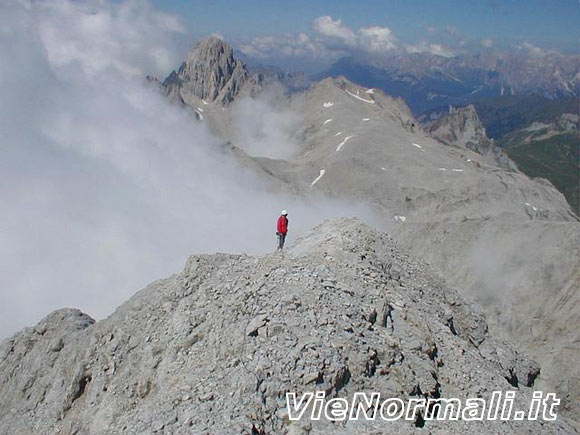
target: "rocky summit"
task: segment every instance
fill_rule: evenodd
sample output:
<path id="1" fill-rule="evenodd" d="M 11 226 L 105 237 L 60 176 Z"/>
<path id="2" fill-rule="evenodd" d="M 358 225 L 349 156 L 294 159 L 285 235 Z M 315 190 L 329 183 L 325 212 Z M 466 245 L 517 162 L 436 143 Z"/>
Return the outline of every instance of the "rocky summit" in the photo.
<path id="1" fill-rule="evenodd" d="M 488 138 L 484 127 L 479 118 L 473 104 L 460 108 L 449 107 L 449 114 L 438 119 L 426 126 L 427 131 L 436 139 L 447 145 L 470 149 L 483 156 L 487 162 L 508 169 L 515 169 L 516 165 L 500 148 L 495 146 L 493 139 Z"/>
<path id="2" fill-rule="evenodd" d="M 241 61 L 234 58 L 232 47 L 220 38 L 210 37 L 199 42 L 189 54 L 186 60 L 182 63 L 177 72 L 173 71 L 162 83 L 166 93 L 172 100 L 181 102 L 188 106 L 197 107 L 195 106 L 215 102 L 226 105 L 242 92 L 243 87 L 256 85 L 253 77 L 251 77 L 245 64 Z"/>
<path id="3" fill-rule="evenodd" d="M 0 432 L 14 434 L 126 434 L 346 433 L 564 433 L 573 431 L 561 417 L 556 421 L 501 421 L 479 422 L 430 420 L 428 411 L 418 413 L 413 420 L 332 422 L 326 419 L 290 421 L 285 394 L 323 391 L 329 398 L 352 398 L 356 392 L 379 392 L 383 398 L 490 398 L 492 391 L 516 391 L 515 408 L 528 409 L 539 367 L 508 344 L 490 335 L 483 312 L 452 289 L 424 263 L 402 250 L 387 234 L 376 231 L 357 219 L 331 220 L 298 237 L 288 251 L 258 257 L 224 254 L 190 256 L 182 272 L 155 282 L 121 305 L 109 318 L 96 322 L 78 310 L 64 309 L 52 313 L 34 327 L 23 330 L 0 344 Z"/>

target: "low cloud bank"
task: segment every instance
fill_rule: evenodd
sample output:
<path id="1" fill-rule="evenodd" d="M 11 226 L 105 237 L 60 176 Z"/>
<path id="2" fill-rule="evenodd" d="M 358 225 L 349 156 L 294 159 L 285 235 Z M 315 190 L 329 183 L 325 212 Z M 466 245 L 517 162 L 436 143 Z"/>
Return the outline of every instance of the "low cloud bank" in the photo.
<path id="1" fill-rule="evenodd" d="M 143 2 L 40 2 L 18 1 L 0 5 L 0 195 L 2 206 L 0 227 L 0 338 L 34 323 L 52 310 L 65 306 L 75 306 L 100 319 L 149 282 L 180 270 L 189 253 L 218 251 L 260 253 L 275 249 L 275 221 L 281 208 L 290 210 L 291 236 L 314 225 L 326 217 L 357 214 L 371 216 L 367 209 L 330 201 L 283 198 L 268 192 L 254 174 L 236 165 L 213 136 L 200 124 L 193 122 L 189 114 L 171 105 L 142 79 L 147 74 L 163 75 L 179 61 L 173 42 L 184 30 L 178 18 L 158 12 Z M 262 132 L 267 139 L 280 133 L 280 138 L 293 125 L 280 121 L 280 113 L 272 115 L 273 132 Z M 244 103 L 266 110 L 262 101 Z M 251 124 L 245 134 L 253 138 L 256 129 Z M 269 155 L 258 143 L 255 154 Z M 282 111 L 282 118 L 293 117 Z"/>
<path id="2" fill-rule="evenodd" d="M 299 115 L 291 110 L 282 89 L 275 87 L 270 87 L 255 98 L 246 97 L 234 102 L 232 109 L 234 143 L 250 155 L 278 159 L 289 159 L 298 149 L 298 145 L 291 138 L 292 134 L 297 128 L 301 120 Z"/>

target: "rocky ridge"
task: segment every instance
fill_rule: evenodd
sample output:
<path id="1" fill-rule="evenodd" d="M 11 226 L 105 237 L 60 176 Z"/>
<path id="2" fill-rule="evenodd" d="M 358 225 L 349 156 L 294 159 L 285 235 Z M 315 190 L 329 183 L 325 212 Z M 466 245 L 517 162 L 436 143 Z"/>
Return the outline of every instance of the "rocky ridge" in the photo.
<path id="1" fill-rule="evenodd" d="M 199 42 L 184 61 L 177 71 L 173 71 L 162 83 L 165 93 L 174 101 L 178 101 L 195 110 L 198 106 L 216 102 L 223 106 L 227 105 L 244 92 L 257 86 L 256 80 L 252 77 L 244 63 L 233 56 L 233 49 L 228 43 L 217 37 L 212 36 Z M 203 111 L 198 111 L 199 116 Z"/>
<path id="2" fill-rule="evenodd" d="M 328 221 L 300 237 L 283 257 L 280 253 L 257 257 L 223 254 L 191 256 L 182 272 L 155 282 L 122 305 L 108 318 L 97 323 L 77 310 L 65 309 L 53 313 L 33 328 L 27 328 L 0 345 L 0 431 L 13 434 L 50 433 L 161 433 L 165 434 L 230 433 L 429 433 L 564 433 L 573 431 L 561 417 L 555 422 L 533 421 L 480 422 L 424 420 L 424 414 L 411 421 L 355 421 L 344 424 L 325 420 L 290 422 L 285 401 L 285 392 L 325 391 L 329 397 L 351 397 L 357 391 L 380 392 L 383 397 L 415 398 L 488 397 L 493 390 L 517 390 L 515 406 L 527 409 L 539 367 L 508 344 L 490 337 L 483 312 L 452 289 L 424 263 L 403 251 L 387 234 L 376 232 L 355 218 Z"/>
<path id="3" fill-rule="evenodd" d="M 426 129 L 432 136 L 446 145 L 466 148 L 472 150 L 485 157 L 485 160 L 490 163 L 509 170 L 516 169 L 515 163 L 504 153 L 502 149 L 495 146 L 493 139 L 488 138 L 484 127 L 481 122 L 473 105 L 469 105 L 461 108 L 457 108 L 450 106 L 448 115 L 440 118 L 429 124 Z"/>

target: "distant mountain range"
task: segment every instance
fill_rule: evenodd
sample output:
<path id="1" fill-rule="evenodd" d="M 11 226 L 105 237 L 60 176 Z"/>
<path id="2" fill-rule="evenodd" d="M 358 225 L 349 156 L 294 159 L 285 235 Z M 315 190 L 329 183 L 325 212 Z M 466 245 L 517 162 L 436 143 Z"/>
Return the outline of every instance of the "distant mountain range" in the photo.
<path id="1" fill-rule="evenodd" d="M 350 57 L 342 58 L 326 70 L 316 75 L 314 79 L 319 80 L 325 77 L 344 76 L 350 80 L 365 86 L 378 87 L 390 95 L 404 98 L 415 115 L 446 105 L 463 106 L 483 98 L 510 95 L 535 94 L 550 99 L 575 96 L 579 96 L 580 72 L 580 56 L 550 53 L 537 57 L 533 57 L 516 54 L 497 56 L 479 54 L 473 55 L 464 55 L 450 58 L 424 53 L 415 53 L 394 56 L 386 60 L 378 61 L 361 60 Z"/>

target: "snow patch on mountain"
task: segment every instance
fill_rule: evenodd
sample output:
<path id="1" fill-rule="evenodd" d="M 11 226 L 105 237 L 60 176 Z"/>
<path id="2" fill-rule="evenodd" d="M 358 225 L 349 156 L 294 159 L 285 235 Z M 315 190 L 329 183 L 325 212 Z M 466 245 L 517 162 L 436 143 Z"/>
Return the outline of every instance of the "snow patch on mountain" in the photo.
<path id="1" fill-rule="evenodd" d="M 324 175 L 326 171 L 324 170 L 326 169 L 321 169 L 319 175 L 312 181 L 311 186 L 314 186 Z"/>
<path id="2" fill-rule="evenodd" d="M 345 137 L 341 143 L 337 146 L 336 151 L 337 152 L 339 152 L 348 140 L 354 136 L 355 135 L 352 135 Z"/>
<path id="3" fill-rule="evenodd" d="M 351 96 L 357 99 L 366 103 L 372 104 L 376 104 L 374 100 L 368 100 L 359 96 L 359 95 L 354 94 L 346 89 L 345 88 L 345 92 Z"/>

